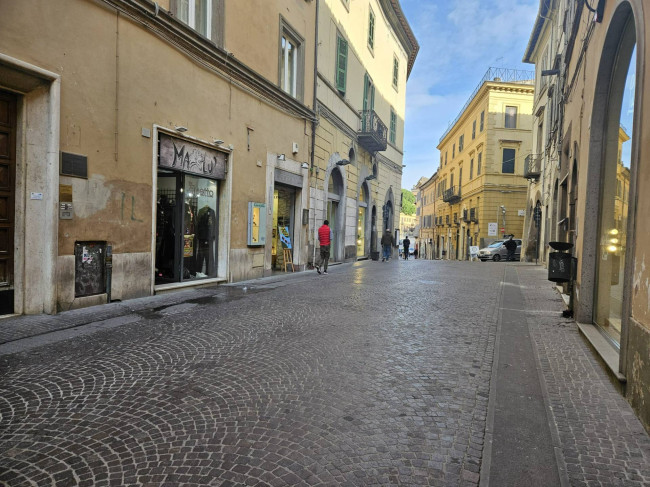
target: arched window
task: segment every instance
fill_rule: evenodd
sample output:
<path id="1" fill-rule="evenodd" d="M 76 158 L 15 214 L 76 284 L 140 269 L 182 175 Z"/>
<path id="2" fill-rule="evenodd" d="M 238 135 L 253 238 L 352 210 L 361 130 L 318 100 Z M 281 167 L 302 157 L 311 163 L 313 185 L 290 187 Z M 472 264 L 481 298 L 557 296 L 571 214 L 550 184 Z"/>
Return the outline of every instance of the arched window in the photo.
<path id="1" fill-rule="evenodd" d="M 633 126 L 636 77 L 636 32 L 633 15 L 630 11 L 621 31 L 616 48 L 616 56 L 611 69 L 609 96 L 606 102 L 607 117 L 604 136 L 604 157 L 600 169 L 601 189 L 596 278 L 597 284 L 594 320 L 610 338 L 619 344 L 621 330 L 625 260 L 626 256 L 628 201 L 629 195 L 632 141 L 635 136 Z"/>

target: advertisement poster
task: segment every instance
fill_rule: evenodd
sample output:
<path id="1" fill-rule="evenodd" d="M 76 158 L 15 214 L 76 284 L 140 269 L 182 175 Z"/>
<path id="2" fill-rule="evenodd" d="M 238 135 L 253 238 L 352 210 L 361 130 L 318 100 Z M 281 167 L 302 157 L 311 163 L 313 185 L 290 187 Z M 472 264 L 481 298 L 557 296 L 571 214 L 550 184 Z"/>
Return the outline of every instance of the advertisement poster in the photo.
<path id="1" fill-rule="evenodd" d="M 497 234 L 498 224 L 495 222 L 491 223 L 488 223 L 488 236 L 497 236 Z"/>
<path id="2" fill-rule="evenodd" d="M 289 228 L 287 227 L 278 227 L 281 242 L 287 247 L 285 248 L 291 249 L 291 244 L 289 232 Z"/>

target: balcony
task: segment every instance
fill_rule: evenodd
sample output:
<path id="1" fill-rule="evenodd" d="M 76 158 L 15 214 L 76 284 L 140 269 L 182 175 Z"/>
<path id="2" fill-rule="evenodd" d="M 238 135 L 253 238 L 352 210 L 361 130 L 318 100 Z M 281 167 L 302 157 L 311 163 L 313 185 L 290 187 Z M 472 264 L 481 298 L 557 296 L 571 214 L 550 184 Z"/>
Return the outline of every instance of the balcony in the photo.
<path id="1" fill-rule="evenodd" d="M 478 223 L 478 213 L 476 208 L 471 208 L 470 211 L 469 218 L 471 222 Z"/>
<path id="2" fill-rule="evenodd" d="M 460 187 L 453 186 L 443 192 L 443 201 L 452 204 L 457 203 L 461 200 L 460 191 Z"/>
<path id="3" fill-rule="evenodd" d="M 537 180 L 541 174 L 541 166 L 542 154 L 530 154 L 526 156 L 525 161 L 523 177 L 527 179 L 533 179 Z"/>
<path id="4" fill-rule="evenodd" d="M 387 147 L 387 128 L 386 126 L 377 115 L 374 110 L 365 110 L 359 112 L 360 118 L 360 126 L 358 136 L 358 141 L 367 151 L 372 153 L 380 151 L 385 151 Z"/>

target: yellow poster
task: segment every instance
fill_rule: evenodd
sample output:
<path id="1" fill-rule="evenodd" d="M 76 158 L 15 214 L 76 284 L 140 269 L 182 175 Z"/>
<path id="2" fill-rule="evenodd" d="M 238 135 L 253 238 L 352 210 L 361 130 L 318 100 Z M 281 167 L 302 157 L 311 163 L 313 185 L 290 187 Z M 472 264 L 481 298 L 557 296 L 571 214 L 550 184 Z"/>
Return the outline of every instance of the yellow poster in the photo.
<path id="1" fill-rule="evenodd" d="M 183 256 L 186 257 L 192 257 L 193 255 L 194 234 L 189 234 L 191 235 L 184 235 L 184 245 Z"/>

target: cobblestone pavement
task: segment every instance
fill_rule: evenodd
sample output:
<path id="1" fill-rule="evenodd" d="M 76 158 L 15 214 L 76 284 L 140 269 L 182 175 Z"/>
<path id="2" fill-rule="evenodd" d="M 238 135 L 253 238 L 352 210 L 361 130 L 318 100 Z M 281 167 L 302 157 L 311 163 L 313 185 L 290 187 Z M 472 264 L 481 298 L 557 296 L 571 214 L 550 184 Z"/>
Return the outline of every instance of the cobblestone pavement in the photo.
<path id="1" fill-rule="evenodd" d="M 126 302 L 96 309 L 92 324 L 81 326 L 84 315 L 89 323 L 92 310 L 39 319 L 37 341 L 15 339 L 30 335 L 14 323 L 33 324 L 28 317 L 5 321 L 6 337 L 19 353 L 0 355 L 0 486 L 202 485 L 479 485 L 496 331 L 505 264 L 411 260 L 332 266 L 328 276 L 304 273 L 281 280 L 256 282 Z M 528 304 L 531 328 L 571 479 L 577 485 L 640 485 L 649 480 L 649 438 L 625 401 L 616 392 L 571 323 L 557 317 L 562 303 L 537 267 L 517 266 Z"/>

